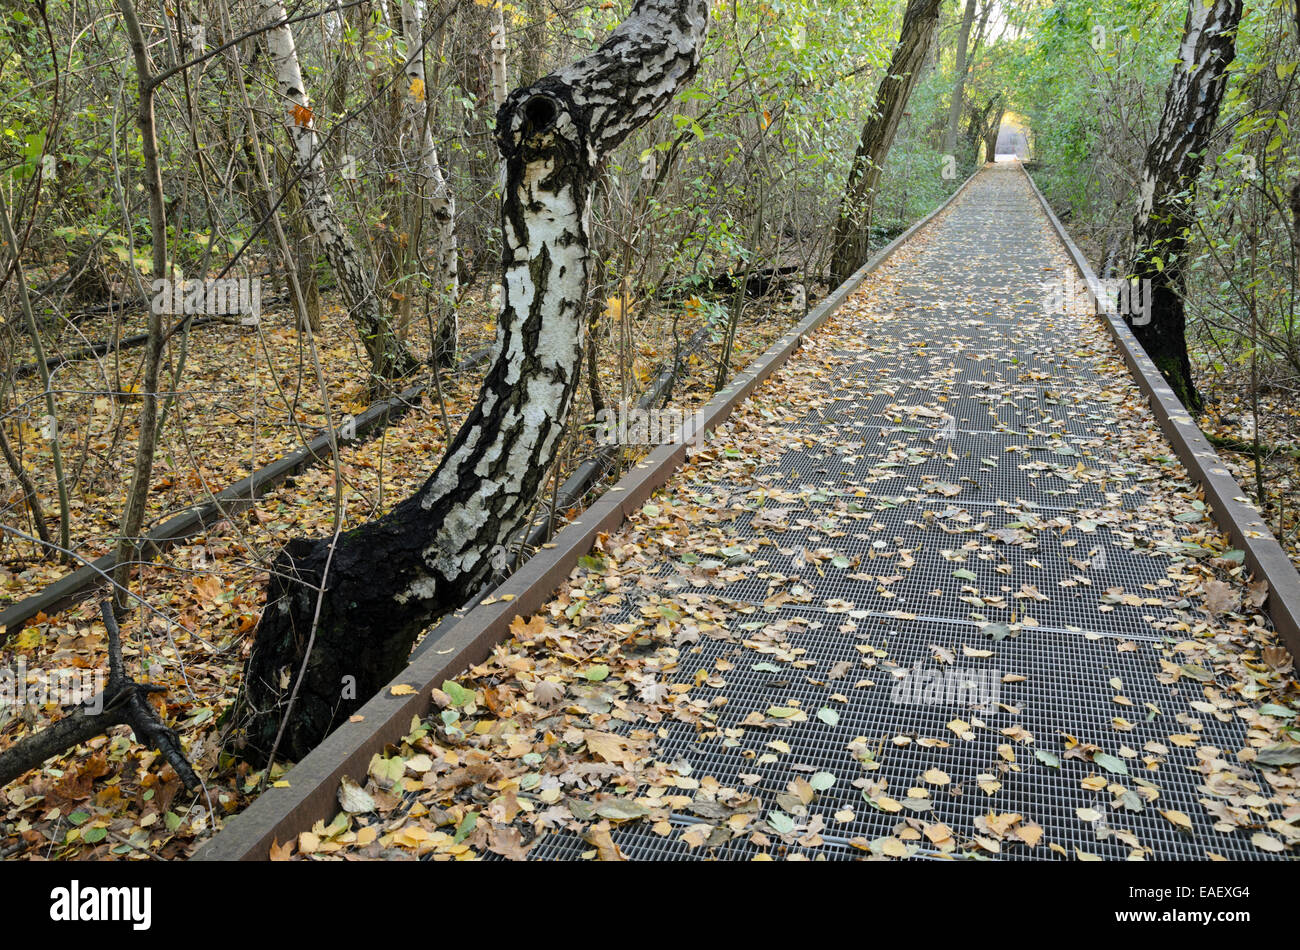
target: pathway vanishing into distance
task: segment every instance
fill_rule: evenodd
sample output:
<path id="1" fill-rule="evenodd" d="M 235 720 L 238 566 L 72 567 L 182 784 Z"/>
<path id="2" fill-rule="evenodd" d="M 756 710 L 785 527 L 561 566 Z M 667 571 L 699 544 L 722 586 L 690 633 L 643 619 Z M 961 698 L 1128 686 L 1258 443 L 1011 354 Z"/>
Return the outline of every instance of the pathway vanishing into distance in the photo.
<path id="1" fill-rule="evenodd" d="M 346 832 L 326 831 L 320 848 L 357 856 L 459 856 L 684 858 L 977 856 L 1009 858 L 1276 857 L 1291 850 L 1298 805 L 1292 778 L 1250 761 L 1255 747 L 1277 742 L 1286 719 L 1276 717 L 1277 654 L 1226 549 L 1096 317 L 1047 311 L 1044 284 L 1076 277 L 1017 165 L 987 168 L 944 214 L 902 248 L 620 531 L 604 540 L 543 612 L 514 626 L 514 637 L 452 689 L 428 736 L 415 739 L 402 782 Z"/>

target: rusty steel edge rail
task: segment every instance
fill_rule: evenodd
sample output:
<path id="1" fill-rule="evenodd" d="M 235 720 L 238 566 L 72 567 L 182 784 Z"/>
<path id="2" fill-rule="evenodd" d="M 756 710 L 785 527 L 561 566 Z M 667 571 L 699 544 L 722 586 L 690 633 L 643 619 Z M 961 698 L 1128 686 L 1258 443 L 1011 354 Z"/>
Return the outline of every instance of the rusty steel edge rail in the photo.
<path id="1" fill-rule="evenodd" d="M 288 479 L 333 457 L 330 433 L 326 432 L 211 496 L 209 500 L 183 509 L 147 533 L 140 539 L 138 560 L 151 560 L 163 551 L 179 542 L 208 530 L 215 524 L 255 505 L 262 493 L 279 485 Z M 81 599 L 118 564 L 117 554 L 108 553 L 53 582 L 37 593 L 0 609 L 0 637 L 19 631 L 24 623 L 41 613 L 48 615 Z M 354 418 L 354 437 L 346 441 L 337 429 L 334 436 L 340 444 L 361 445 L 414 406 L 429 387 L 429 383 L 418 383 L 389 398 L 376 401 Z M 457 372 L 469 371 L 489 356 L 486 348 L 462 361 Z"/>
<path id="2" fill-rule="evenodd" d="M 1300 656 L 1300 574 L 1261 516 L 1149 357 L 1121 316 L 1097 307 L 1097 314 L 1108 330 L 1141 391 L 1147 397 L 1157 421 L 1181 463 L 1201 486 L 1216 523 L 1244 553 L 1244 561 L 1256 579 L 1266 580 L 1269 593 L 1264 607 L 1281 639 L 1294 656 Z M 1072 239 L 1029 174 L 1022 166 L 1026 179 L 1076 268 L 1092 288 L 1098 286 L 1098 277 Z"/>
<path id="3" fill-rule="evenodd" d="M 428 713 L 433 689 L 489 656 L 493 647 L 507 635 L 512 619 L 538 611 L 568 576 L 580 557 L 588 553 L 600 533 L 612 532 L 673 474 L 686 459 L 686 443 L 659 445 L 554 538 L 554 546 L 538 552 L 464 616 L 451 615 L 430 631 L 409 666 L 357 712 L 362 721 L 343 723 L 286 775 L 290 787 L 268 788 L 245 811 L 228 819 L 221 831 L 196 849 L 190 861 L 267 860 L 272 843 L 285 841 L 337 812 L 336 791 L 343 776 L 364 777 L 372 756 L 410 731 L 411 720 Z M 942 203 L 888 244 L 720 391 L 696 414 L 694 431 L 714 429 L 798 349 L 804 337 L 825 323 L 860 285 L 905 243 L 950 205 L 969 186 L 973 173 Z M 415 692 L 394 695 L 393 686 L 410 686 Z"/>

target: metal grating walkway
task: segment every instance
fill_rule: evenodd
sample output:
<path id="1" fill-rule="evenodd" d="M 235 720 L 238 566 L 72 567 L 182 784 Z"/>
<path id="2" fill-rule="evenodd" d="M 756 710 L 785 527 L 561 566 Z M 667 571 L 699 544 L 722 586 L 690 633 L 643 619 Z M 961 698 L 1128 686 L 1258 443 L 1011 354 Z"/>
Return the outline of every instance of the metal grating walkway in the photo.
<path id="1" fill-rule="evenodd" d="M 1266 737 L 1255 708 L 1278 699 L 1234 679 L 1225 656 L 1251 650 L 1256 620 L 1209 610 L 1198 592 L 1222 546 L 1099 326 L 1085 313 L 1044 312 L 1043 282 L 1072 276 L 1018 169 L 995 168 L 978 175 L 963 196 L 881 272 L 666 487 L 541 614 L 565 633 L 555 641 L 517 640 L 463 684 L 528 697 L 545 670 L 571 672 L 560 704 L 529 722 L 503 717 L 455 744 L 493 750 L 506 734 L 532 742 L 532 758 L 501 760 L 527 807 L 513 823 L 533 860 L 605 856 L 610 844 L 633 859 L 862 858 L 1269 858 L 1287 855 L 1299 810 L 1290 776 L 1243 762 L 1238 752 Z M 629 738 L 640 749 L 635 762 L 593 756 L 588 730 Z M 596 682 L 571 674 L 603 660 L 616 672 Z M 657 699 L 645 700 L 645 684 L 662 684 Z M 1261 832 L 1284 846 L 1260 846 Z"/>

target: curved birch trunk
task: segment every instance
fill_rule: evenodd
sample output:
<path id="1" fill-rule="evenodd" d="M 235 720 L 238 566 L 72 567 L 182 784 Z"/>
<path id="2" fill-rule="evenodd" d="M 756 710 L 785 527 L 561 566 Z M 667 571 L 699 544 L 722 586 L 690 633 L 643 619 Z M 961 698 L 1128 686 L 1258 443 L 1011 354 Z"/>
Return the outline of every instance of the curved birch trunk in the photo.
<path id="1" fill-rule="evenodd" d="M 1152 302 L 1148 313 L 1124 317 L 1143 347 L 1188 410 L 1199 411 L 1201 401 L 1193 382 L 1185 335 L 1185 314 L 1182 293 L 1182 269 L 1193 213 L 1190 196 L 1198 178 L 1227 84 L 1227 69 L 1235 56 L 1235 36 L 1242 12 L 1242 0 L 1190 0 L 1179 56 L 1173 70 L 1158 131 L 1147 152 L 1140 184 L 1139 207 L 1133 223 L 1131 278 L 1151 283 L 1141 297 Z"/>
<path id="2" fill-rule="evenodd" d="M 493 360 L 477 404 L 451 443 L 446 456 L 421 489 L 384 516 L 341 535 L 331 554 L 331 541 L 296 539 L 282 551 L 267 587 L 267 601 L 245 672 L 242 701 L 250 715 L 244 726 L 244 756 L 257 762 L 271 755 L 284 719 L 283 736 L 275 753 L 296 760 L 406 665 L 413 640 L 431 621 L 459 605 L 491 575 L 493 550 L 522 526 L 556 452 L 579 379 L 588 275 L 589 201 L 600 161 L 623 139 L 658 113 L 697 70 L 707 27 L 707 0 L 639 0 L 631 14 L 595 53 L 508 96 L 497 117 L 496 136 L 505 164 L 502 210 L 502 301 Z M 321 587 L 319 622 L 313 622 Z M 284 708 L 297 687 L 291 711 Z"/>
<path id="3" fill-rule="evenodd" d="M 434 344 L 435 357 L 441 365 L 455 365 L 458 332 L 457 301 L 459 291 L 454 197 L 448 180 L 441 166 L 431 133 L 423 50 L 423 26 L 419 4 L 408 0 L 401 4 L 400 14 L 407 51 L 405 70 L 408 86 L 406 98 L 408 135 L 413 143 L 419 143 L 417 166 L 421 184 L 420 193 L 433 223 L 434 241 L 432 276 L 439 303 L 436 340 Z"/>
<path id="4" fill-rule="evenodd" d="M 367 268 L 335 210 L 326 179 L 319 140 L 310 101 L 302 77 L 293 36 L 282 0 L 260 0 L 267 27 L 265 35 L 292 150 L 304 213 L 320 243 L 371 361 L 374 375 L 384 378 L 395 378 L 413 372 L 419 365 L 393 333 L 387 316 L 366 276 Z"/>
<path id="5" fill-rule="evenodd" d="M 919 79 L 938 20 L 941 0 L 908 0 L 899 37 L 886 75 L 879 85 L 872 112 L 863 129 L 835 226 L 832 248 L 831 276 L 833 285 L 840 284 L 866 263 L 869 256 L 870 225 L 874 201 L 886 158 L 911 93 Z"/>

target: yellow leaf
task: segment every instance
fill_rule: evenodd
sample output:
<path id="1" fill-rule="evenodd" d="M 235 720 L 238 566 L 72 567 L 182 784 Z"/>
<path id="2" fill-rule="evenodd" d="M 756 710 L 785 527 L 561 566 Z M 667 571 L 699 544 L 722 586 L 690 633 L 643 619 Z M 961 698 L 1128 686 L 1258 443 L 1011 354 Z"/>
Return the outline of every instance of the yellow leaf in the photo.
<path id="1" fill-rule="evenodd" d="M 418 77 L 413 79 L 409 87 L 409 92 L 412 98 L 423 102 L 425 95 L 425 87 L 423 79 Z"/>
<path id="2" fill-rule="evenodd" d="M 887 856 L 897 858 L 903 858 L 907 857 L 907 850 L 903 842 L 896 838 L 892 837 L 884 838 L 880 843 L 880 851 Z"/>
<path id="3" fill-rule="evenodd" d="M 1014 834 L 1030 847 L 1032 848 L 1037 846 L 1043 834 L 1043 830 L 1041 826 L 1034 824 L 1020 827 L 1014 830 Z"/>
<path id="4" fill-rule="evenodd" d="M 612 840 L 609 822 L 605 821 L 593 826 L 584 837 L 587 842 L 596 847 L 599 861 L 625 861 L 626 859 Z"/>
<path id="5" fill-rule="evenodd" d="M 1283 844 L 1275 838 L 1262 832 L 1258 832 L 1253 835 L 1251 839 L 1251 843 L 1258 848 L 1273 853 L 1278 853 L 1285 850 Z"/>

